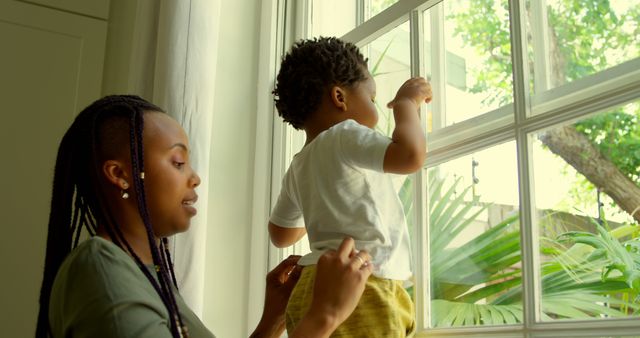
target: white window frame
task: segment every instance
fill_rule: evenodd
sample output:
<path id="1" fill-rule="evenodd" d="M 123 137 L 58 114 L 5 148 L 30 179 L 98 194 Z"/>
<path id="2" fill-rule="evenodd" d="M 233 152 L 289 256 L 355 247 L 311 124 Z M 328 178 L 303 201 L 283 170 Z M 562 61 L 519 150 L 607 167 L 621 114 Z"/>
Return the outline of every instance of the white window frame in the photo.
<path id="1" fill-rule="evenodd" d="M 533 191 L 531 179 L 531 133 L 559 124 L 574 121 L 600 111 L 640 99 L 640 58 L 629 61 L 593 75 L 545 92 L 549 82 L 543 78 L 536 78 L 536 95 L 531 97 L 528 86 L 528 74 L 523 25 L 525 0 L 509 0 L 513 77 L 513 103 L 482 115 L 444 128 L 444 97 L 434 97 L 432 106 L 434 131 L 428 134 L 429 150 L 425 167 L 432 167 L 463 155 L 511 140 L 516 140 L 519 183 L 521 238 L 523 273 L 523 323 L 518 325 L 453 328 L 429 328 L 430 283 L 418 283 L 415 288 L 418 331 L 418 337 L 525 337 L 602 337 L 636 335 L 640 332 L 640 318 L 574 321 L 543 322 L 538 318 L 540 297 L 538 249 L 538 229 L 532 218 L 535 207 L 531 198 Z M 310 16 L 311 0 L 272 0 L 263 2 L 263 15 L 260 65 L 258 127 L 257 143 L 270 145 L 270 159 L 256 151 L 256 192 L 253 197 L 260 207 L 254 213 L 254 225 L 263 229 L 254 232 L 253 241 L 262 241 L 251 258 L 262 262 L 252 276 L 263 279 L 268 267 L 272 267 L 288 255 L 299 252 L 299 247 L 283 250 L 270 246 L 266 227 L 269 211 L 278 194 L 282 177 L 294 152 L 299 150 L 304 136 L 282 123 L 273 106 L 271 93 L 280 58 L 296 39 L 308 37 L 310 30 Z M 423 24 L 422 11 L 431 8 L 431 33 L 433 71 L 430 78 L 436 95 L 445 92 L 444 67 L 444 44 L 442 0 L 401 0 L 363 23 L 366 0 L 354 0 L 358 9 L 356 21 L 360 25 L 340 38 L 362 47 L 404 22 L 408 21 L 411 28 L 411 72 L 413 76 L 424 75 Z M 428 252 L 429 235 L 426 208 L 415 208 L 416 231 L 413 235 L 417 280 L 428 280 L 430 267 L 421 260 Z M 426 170 L 414 174 L 416 187 L 421 187 L 414 196 L 414 205 L 426 205 Z M 544 46 L 546 33 L 540 31 L 531 33 L 537 46 Z M 538 1 L 533 1 L 532 10 L 538 13 L 544 13 L 544 6 L 538 6 Z M 547 52 L 540 48 L 535 55 L 537 60 L 545 60 Z M 547 67 L 547 62 L 537 62 L 536 67 Z M 266 38 L 264 30 L 277 30 Z M 249 307 L 256 306 L 250 293 Z M 265 179 L 264 168 L 268 168 L 269 178 Z M 269 125 L 271 130 L 259 131 Z M 266 252 L 268 259 L 263 259 Z"/>
<path id="2" fill-rule="evenodd" d="M 265 279 L 266 274 L 287 256 L 299 251 L 299 245 L 285 249 L 278 249 L 271 244 L 268 233 L 267 224 L 271 209 L 281 186 L 281 179 L 293 156 L 293 152 L 300 148 L 303 141 L 302 135 L 283 123 L 277 115 L 271 92 L 273 89 L 281 58 L 292 43 L 307 34 L 300 23 L 307 22 L 308 18 L 303 19 L 303 14 L 308 12 L 307 1 L 263 0 L 260 21 L 260 41 L 258 55 L 258 69 L 255 154 L 253 183 L 253 204 L 251 230 L 251 248 L 248 271 L 249 275 L 247 306 L 246 337 L 252 332 L 262 315 L 264 301 Z M 299 18 L 295 23 L 293 17 Z M 297 22 L 299 26 L 292 26 Z"/>

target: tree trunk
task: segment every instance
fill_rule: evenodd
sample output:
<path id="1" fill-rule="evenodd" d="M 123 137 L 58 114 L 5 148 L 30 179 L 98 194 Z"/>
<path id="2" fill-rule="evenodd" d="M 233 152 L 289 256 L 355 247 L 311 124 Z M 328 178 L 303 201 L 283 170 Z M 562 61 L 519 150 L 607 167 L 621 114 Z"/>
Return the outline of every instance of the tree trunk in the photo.
<path id="1" fill-rule="evenodd" d="M 552 152 L 558 155 L 607 195 L 611 197 L 618 206 L 634 218 L 640 224 L 640 188 L 623 173 L 608 159 L 583 135 L 576 130 L 574 126 L 570 125 L 552 129 L 541 134 L 539 138 Z"/>
<path id="2" fill-rule="evenodd" d="M 587 137 L 576 130 L 574 126 L 569 125 L 562 127 L 558 127 L 540 134 L 539 138 L 552 152 L 562 158 L 594 185 L 609 196 L 623 210 L 633 217 L 640 224 L 640 188 L 595 147 Z M 549 26 L 549 48 L 551 68 L 550 76 L 551 86 L 555 88 L 565 83 L 565 76 L 567 63 L 562 53 L 559 49 L 558 37 L 554 27 Z"/>

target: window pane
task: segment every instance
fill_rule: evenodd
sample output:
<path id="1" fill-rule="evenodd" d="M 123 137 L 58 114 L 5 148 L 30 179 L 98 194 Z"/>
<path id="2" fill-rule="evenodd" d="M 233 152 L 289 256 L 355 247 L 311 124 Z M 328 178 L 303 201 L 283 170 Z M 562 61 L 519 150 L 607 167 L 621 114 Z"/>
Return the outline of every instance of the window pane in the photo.
<path id="1" fill-rule="evenodd" d="M 427 64 L 434 60 L 443 60 L 427 69 L 428 74 L 444 70 L 443 80 L 438 77 L 435 81 L 446 81 L 445 92 L 439 95 L 445 100 L 445 111 L 437 113 L 440 126 L 448 126 L 496 109 L 513 102 L 511 57 L 510 50 L 508 6 L 508 0 L 485 1 L 475 0 L 448 0 L 425 11 L 425 18 L 436 18 L 435 22 L 444 22 L 442 37 L 437 30 L 434 37 L 426 36 L 425 50 L 428 59 Z M 440 84 L 434 83 L 436 89 Z M 431 35 L 428 31 L 424 35 Z"/>
<path id="2" fill-rule="evenodd" d="M 518 214 L 519 206 L 515 142 L 509 142 L 450 161 L 428 170 L 429 231 L 430 243 L 432 327 L 443 327 L 512 324 L 522 322 L 522 317 L 519 218 Z"/>
<path id="3" fill-rule="evenodd" d="M 376 83 L 376 105 L 378 109 L 379 117 L 379 121 L 376 129 L 386 135 L 391 136 L 394 126 L 393 111 L 387 108 L 386 104 L 394 98 L 399 88 L 406 80 L 410 78 L 410 57 L 409 34 L 409 23 L 405 22 L 362 48 L 361 51 L 368 59 L 369 70 L 373 77 Z"/>
<path id="4" fill-rule="evenodd" d="M 393 111 L 387 108 L 386 104 L 394 98 L 400 86 L 410 77 L 409 24 L 405 22 L 367 45 L 363 46 L 360 50 L 368 60 L 369 71 L 376 83 L 376 106 L 380 117 L 375 129 L 385 135 L 391 136 L 395 125 L 393 117 Z M 393 175 L 393 182 L 403 206 L 410 235 L 413 233 L 413 219 L 410 215 L 413 198 L 413 193 L 411 176 L 399 175 Z"/>
<path id="5" fill-rule="evenodd" d="M 638 227 L 640 198 L 640 103 L 636 102 L 568 125 L 556 127 L 533 135 L 533 159 L 536 220 L 539 228 L 541 263 L 541 319 L 547 321 L 569 319 L 594 319 L 616 317 L 638 316 L 640 309 L 640 227 Z"/>
<path id="6" fill-rule="evenodd" d="M 330 36 L 340 37 L 349 31 L 356 27 L 356 0 L 317 0 L 312 1 L 311 14 L 311 37 Z"/>
<path id="7" fill-rule="evenodd" d="M 367 19 L 372 17 L 378 14 L 397 2 L 399 1 L 397 0 L 367 0 L 368 10 L 368 12 L 366 16 Z"/>
<path id="8" fill-rule="evenodd" d="M 530 29 L 528 38 L 530 54 L 534 65 L 531 70 L 534 81 L 534 92 L 539 92 L 560 86 L 606 69 L 632 59 L 640 57 L 640 31 L 637 26 L 640 15 L 640 0 L 600 1 L 565 0 L 536 0 L 530 2 L 528 19 Z"/>

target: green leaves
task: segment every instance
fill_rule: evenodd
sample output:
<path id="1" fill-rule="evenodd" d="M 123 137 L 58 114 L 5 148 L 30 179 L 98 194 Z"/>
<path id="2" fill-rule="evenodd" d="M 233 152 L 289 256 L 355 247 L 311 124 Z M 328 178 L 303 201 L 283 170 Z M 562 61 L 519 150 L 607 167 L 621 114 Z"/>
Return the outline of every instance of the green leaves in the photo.
<path id="1" fill-rule="evenodd" d="M 638 246 L 639 240 L 637 239 L 632 240 L 627 243 L 620 243 L 610 232 L 606 231 L 604 227 L 596 223 L 597 234 L 582 232 L 569 232 L 562 235 L 559 239 L 561 241 L 571 241 L 575 243 L 581 243 L 589 246 L 601 255 L 595 256 L 602 262 L 601 279 L 603 282 L 612 281 L 622 281 L 636 294 L 640 294 L 640 255 L 637 250 L 632 250 Z M 637 228 L 637 226 L 629 225 L 622 227 L 630 227 Z"/>
<path id="2" fill-rule="evenodd" d="M 436 327 L 503 324 L 513 324 L 522 322 L 522 272 L 520 267 L 521 255 L 518 212 L 511 215 L 460 245 L 456 246 L 454 242 L 459 235 L 482 222 L 478 218 L 490 205 L 477 202 L 479 198 L 472 198 L 468 187 L 460 187 L 460 178 L 450 182 L 437 176 L 438 170 L 429 170 L 429 210 L 431 249 L 430 254 L 432 294 L 432 322 Z M 579 319 L 628 316 L 640 312 L 640 245 L 638 225 L 624 225 L 610 230 L 594 221 L 595 233 L 583 231 L 565 231 L 554 238 L 545 236 L 540 243 L 541 249 L 542 318 L 547 320 L 562 319 Z"/>
<path id="3" fill-rule="evenodd" d="M 564 0 L 551 2 L 547 7 L 549 37 L 550 76 L 554 87 L 577 80 L 640 56 L 640 28 L 637 24 L 640 20 L 640 6 L 637 2 L 612 6 L 609 0 Z M 455 22 L 454 35 L 460 37 L 464 44 L 473 47 L 481 66 L 470 69 L 470 92 L 475 93 L 486 93 L 485 103 L 497 102 L 502 106 L 512 101 L 511 86 L 512 71 L 508 21 L 507 1 L 483 0 L 469 0 L 464 5 L 465 9 L 447 16 L 448 20 Z M 636 183 L 640 184 L 640 106 L 636 102 L 625 109 L 616 109 L 614 113 L 576 124 L 577 129 L 584 132 L 594 144 Z M 529 24 L 527 40 L 532 41 L 531 30 L 540 29 Z M 534 73 L 540 70 L 534 64 L 531 68 Z M 528 48 L 542 48 L 531 44 Z"/>
<path id="4" fill-rule="evenodd" d="M 470 78 L 473 83 L 470 87 L 470 93 L 483 93 L 485 97 L 482 102 L 487 105 L 491 105 L 496 102 L 501 106 L 513 101 L 512 90 L 511 53 L 509 32 L 508 1 L 483 0 L 457 1 L 453 6 L 457 8 L 454 14 L 447 15 L 446 20 L 455 21 L 453 34 L 461 38 L 463 45 L 473 47 L 475 55 L 472 57 L 481 63 L 479 67 L 473 67 L 468 70 L 471 74 Z"/>
<path id="5" fill-rule="evenodd" d="M 588 119 L 579 122 L 575 124 L 576 129 L 587 137 L 600 151 L 605 156 L 611 161 L 636 184 L 640 185 L 640 104 L 636 103 L 621 107 L 616 109 L 606 114 L 600 114 Z"/>
<path id="6" fill-rule="evenodd" d="M 501 306 L 497 306 L 489 304 L 469 304 L 452 302 L 445 300 L 432 300 L 432 313 L 434 326 L 439 327 L 486 325 L 511 324 L 516 324 L 522 322 L 522 307 L 520 304 Z"/>

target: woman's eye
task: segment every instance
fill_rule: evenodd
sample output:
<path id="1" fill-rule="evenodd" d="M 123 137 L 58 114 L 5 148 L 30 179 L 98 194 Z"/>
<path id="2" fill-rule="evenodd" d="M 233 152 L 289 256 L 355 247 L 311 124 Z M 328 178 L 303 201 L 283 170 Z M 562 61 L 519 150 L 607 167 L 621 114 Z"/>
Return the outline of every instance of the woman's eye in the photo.
<path id="1" fill-rule="evenodd" d="M 179 169 L 181 169 L 185 164 L 185 162 L 180 162 L 174 161 L 174 166 Z"/>

